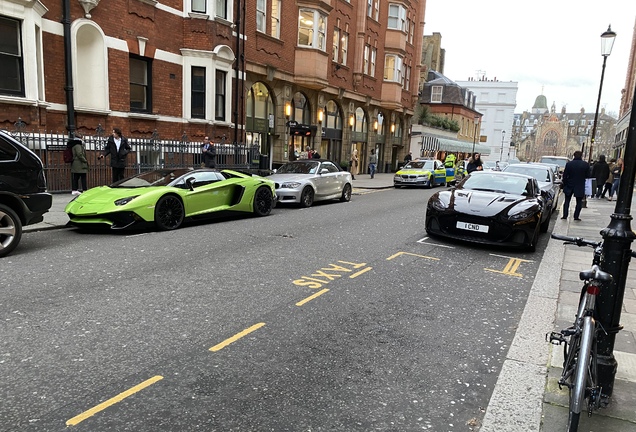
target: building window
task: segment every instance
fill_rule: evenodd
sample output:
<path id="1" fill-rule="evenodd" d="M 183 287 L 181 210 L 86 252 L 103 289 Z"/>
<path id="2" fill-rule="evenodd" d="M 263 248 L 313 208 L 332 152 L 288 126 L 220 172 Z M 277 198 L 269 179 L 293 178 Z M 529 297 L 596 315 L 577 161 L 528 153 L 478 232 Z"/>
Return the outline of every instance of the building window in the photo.
<path id="1" fill-rule="evenodd" d="M 192 12 L 198 13 L 205 14 L 207 10 L 206 7 L 207 0 L 192 0 L 191 2 L 191 6 Z"/>
<path id="2" fill-rule="evenodd" d="M 339 28 L 334 28 L 333 39 L 333 45 L 332 49 L 333 57 L 333 61 L 337 63 L 339 62 L 339 56 L 340 46 L 339 48 L 340 40 L 340 32 L 341 32 Z"/>
<path id="3" fill-rule="evenodd" d="M 216 3 L 216 9 L 215 14 L 216 16 L 224 19 L 228 19 L 228 13 L 227 0 L 217 0 Z"/>
<path id="4" fill-rule="evenodd" d="M 373 77 L 375 76 L 376 66 L 377 48 L 373 47 L 371 47 L 371 61 L 369 75 Z"/>
<path id="5" fill-rule="evenodd" d="M 20 25 L 19 21 L 1 17 L 0 18 L 0 93 L 8 95 L 25 96 L 25 91 L 23 77 L 23 63 Z"/>
<path id="6" fill-rule="evenodd" d="M 224 121 L 226 120 L 226 78 L 227 74 L 226 72 L 217 70 L 216 72 L 215 91 L 215 120 Z"/>
<path id="7" fill-rule="evenodd" d="M 262 32 L 266 32 L 266 9 L 267 7 L 266 0 L 257 0 L 256 7 L 256 30 Z"/>
<path id="8" fill-rule="evenodd" d="M 431 91 L 431 103 L 440 103 L 442 102 L 443 90 L 443 86 L 432 86 Z"/>
<path id="9" fill-rule="evenodd" d="M 130 107 L 131 111 L 140 112 L 151 112 L 151 60 L 138 57 L 131 57 L 129 62 L 130 66 Z"/>
<path id="10" fill-rule="evenodd" d="M 191 117 L 196 118 L 205 119 L 205 110 L 206 102 L 205 98 L 206 82 L 206 69 L 203 67 L 192 67 L 191 74 Z"/>
<path id="11" fill-rule="evenodd" d="M 390 4 L 389 7 L 388 28 L 403 31 L 405 31 L 406 22 L 406 10 L 403 5 L 394 4 Z"/>
<path id="12" fill-rule="evenodd" d="M 402 65 L 403 59 L 399 56 L 390 54 L 385 56 L 384 80 L 393 82 L 402 83 Z"/>
<path id="13" fill-rule="evenodd" d="M 405 78 L 404 89 L 408 91 L 410 88 L 411 68 L 411 66 L 406 66 L 405 69 Z"/>
<path id="14" fill-rule="evenodd" d="M 373 0 L 367 0 L 367 15 L 368 17 L 372 17 L 373 11 Z"/>
<path id="15" fill-rule="evenodd" d="M 370 45 L 366 45 L 364 46 L 363 59 L 363 74 L 368 74 L 369 70 L 370 62 Z"/>
<path id="16" fill-rule="evenodd" d="M 411 23 L 409 35 L 409 43 L 413 44 L 414 37 L 415 21 L 411 21 Z"/>
<path id="17" fill-rule="evenodd" d="M 377 21 L 379 20 L 379 6 L 380 0 L 375 0 L 374 3 L 374 14 L 373 18 Z"/>
<path id="18" fill-rule="evenodd" d="M 319 12 L 311 9 L 300 9 L 299 16 L 298 45 L 317 48 L 324 51 L 326 48 L 326 39 L 325 34 L 327 21 L 327 17 Z"/>
<path id="19" fill-rule="evenodd" d="M 276 38 L 280 38 L 280 29 L 281 7 L 281 0 L 272 0 L 271 23 L 272 28 L 271 29 L 271 36 Z"/>
<path id="20" fill-rule="evenodd" d="M 341 51 L 340 54 L 341 63 L 346 66 L 347 61 L 348 39 L 349 35 L 345 32 L 342 33 L 342 34 L 340 46 Z"/>

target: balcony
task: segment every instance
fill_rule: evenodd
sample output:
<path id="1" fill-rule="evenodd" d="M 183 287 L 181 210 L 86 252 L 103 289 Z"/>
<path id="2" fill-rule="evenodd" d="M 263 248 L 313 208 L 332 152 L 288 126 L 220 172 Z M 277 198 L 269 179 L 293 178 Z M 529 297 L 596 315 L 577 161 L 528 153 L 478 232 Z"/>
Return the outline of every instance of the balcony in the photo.
<path id="1" fill-rule="evenodd" d="M 328 79 L 327 77 L 328 67 L 331 63 L 329 59 L 329 55 L 325 52 L 315 49 L 309 49 L 297 48 L 295 55 L 295 60 L 294 79 L 295 83 L 316 90 L 320 90 L 328 86 Z"/>
<path id="2" fill-rule="evenodd" d="M 401 99 L 402 95 L 402 87 L 401 83 L 385 81 L 382 83 L 381 102 L 381 107 L 392 110 L 397 109 L 402 107 Z"/>

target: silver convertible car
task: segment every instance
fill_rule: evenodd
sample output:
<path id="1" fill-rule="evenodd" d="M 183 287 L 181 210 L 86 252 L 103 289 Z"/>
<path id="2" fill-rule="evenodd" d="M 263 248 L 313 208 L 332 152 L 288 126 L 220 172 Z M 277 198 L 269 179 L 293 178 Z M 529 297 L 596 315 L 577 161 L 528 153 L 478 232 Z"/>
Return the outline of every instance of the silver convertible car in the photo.
<path id="1" fill-rule="evenodd" d="M 335 199 L 345 202 L 350 201 L 352 192 L 352 177 L 350 173 L 342 170 L 332 161 L 324 159 L 308 159 L 288 162 L 277 169 L 275 173 L 266 178 L 274 181 L 278 203 L 283 204 L 287 203 L 294 204 L 299 204 L 303 207 L 309 207 L 316 201 Z"/>

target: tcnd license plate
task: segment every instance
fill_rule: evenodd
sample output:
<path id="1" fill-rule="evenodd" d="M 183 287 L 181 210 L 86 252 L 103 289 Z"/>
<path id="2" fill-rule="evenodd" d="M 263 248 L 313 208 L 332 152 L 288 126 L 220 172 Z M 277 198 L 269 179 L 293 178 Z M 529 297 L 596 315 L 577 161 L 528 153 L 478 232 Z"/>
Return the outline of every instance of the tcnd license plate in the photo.
<path id="1" fill-rule="evenodd" d="M 489 229 L 489 225 L 484 225 L 468 223 L 464 222 L 457 222 L 457 228 L 460 229 L 472 231 L 488 233 Z"/>

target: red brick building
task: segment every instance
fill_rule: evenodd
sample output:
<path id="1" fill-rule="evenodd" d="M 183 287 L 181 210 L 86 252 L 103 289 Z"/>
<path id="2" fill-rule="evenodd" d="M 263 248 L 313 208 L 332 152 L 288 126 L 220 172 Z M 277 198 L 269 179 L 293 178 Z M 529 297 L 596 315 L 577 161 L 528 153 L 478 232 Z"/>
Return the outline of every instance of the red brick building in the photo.
<path id="1" fill-rule="evenodd" d="M 425 1 L 267 0 L 112 0 L 103 3 L 98 0 L 5 0 L 0 3 L 0 37 L 6 42 L 6 52 L 0 52 L 0 128 L 13 130 L 18 122 L 28 131 L 76 131 L 82 135 L 96 135 L 102 127 L 107 135 L 112 127 L 119 126 L 127 136 L 148 137 L 155 132 L 162 138 L 177 139 L 185 134 L 189 141 L 200 141 L 205 134 L 218 141 L 225 136 L 229 142 L 257 144 L 271 165 L 280 164 L 308 146 L 337 161 L 346 161 L 354 147 L 359 152 L 363 166 L 371 148 L 377 148 L 382 169 L 400 159 L 408 139 L 413 105 L 417 97 Z"/>

